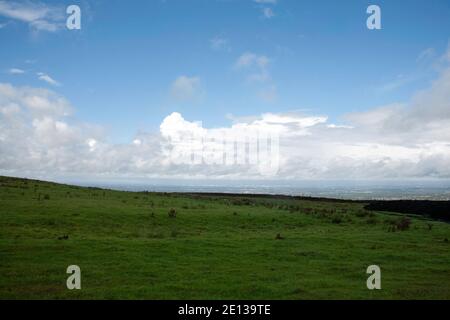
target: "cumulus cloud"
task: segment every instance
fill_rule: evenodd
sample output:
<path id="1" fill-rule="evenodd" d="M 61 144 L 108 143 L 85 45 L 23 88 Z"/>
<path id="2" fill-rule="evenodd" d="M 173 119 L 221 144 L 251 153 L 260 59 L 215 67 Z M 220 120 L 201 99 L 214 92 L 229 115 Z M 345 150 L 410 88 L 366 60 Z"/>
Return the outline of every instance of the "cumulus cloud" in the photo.
<path id="1" fill-rule="evenodd" d="M 46 176 L 71 174 L 108 177 L 167 177 L 230 178 L 235 179 L 264 178 L 259 167 L 252 165 L 250 152 L 239 162 L 235 152 L 230 158 L 228 153 L 239 149 L 238 145 L 223 143 L 223 141 L 242 141 L 246 144 L 241 150 L 260 149 L 261 145 L 248 138 L 247 133 L 269 134 L 278 139 L 271 141 L 271 151 L 276 146 L 278 170 L 273 178 L 282 179 L 361 179 L 450 178 L 450 67 L 443 70 L 430 87 L 417 93 L 407 103 L 397 103 L 345 115 L 342 122 L 331 122 L 326 115 L 309 115 L 297 112 L 287 113 L 266 113 L 245 118 L 236 118 L 226 127 L 205 128 L 200 121 L 187 120 L 179 113 L 172 113 L 163 119 L 158 132 L 138 133 L 128 144 L 111 144 L 104 131 L 95 125 L 77 122 L 72 115 L 73 108 L 65 98 L 47 89 L 14 86 L 0 83 L 0 174 L 23 175 L 41 174 Z M 241 59 L 241 66 L 255 65 L 257 60 L 253 55 Z M 179 161 L 182 154 L 187 161 Z M 190 83 L 189 77 L 181 81 Z"/>
<path id="2" fill-rule="evenodd" d="M 38 2 L 32 1 L 2 1 L 0 3 L 0 15 L 8 18 L 26 23 L 30 26 L 31 29 L 38 31 L 44 31 L 53 32 L 61 29 L 64 25 L 64 9 L 61 7 L 52 6 Z"/>
<path id="3" fill-rule="evenodd" d="M 15 87 L 9 84 L 0 84 L 0 106 L 7 109 L 12 106 L 21 108 L 23 112 L 33 117 L 39 117 L 39 115 L 56 116 L 68 116 L 73 112 L 69 102 L 64 98 L 49 90 L 39 88 L 23 87 Z"/>
<path id="4" fill-rule="evenodd" d="M 85 134 L 83 127 L 70 125 L 65 119 L 70 115 L 72 108 L 66 99 L 48 90 L 25 87 L 17 87 L 7 84 L 0 84 L 0 155 L 1 153 L 0 167 L 3 172 L 34 172 L 43 170 L 50 174 L 53 170 L 60 171 L 83 158 L 83 154 L 78 147 Z"/>
<path id="5" fill-rule="evenodd" d="M 190 77 L 182 75 L 177 78 L 171 85 L 170 93 L 173 98 L 179 101 L 193 101 L 201 98 L 204 93 L 201 84 L 199 77 Z"/>

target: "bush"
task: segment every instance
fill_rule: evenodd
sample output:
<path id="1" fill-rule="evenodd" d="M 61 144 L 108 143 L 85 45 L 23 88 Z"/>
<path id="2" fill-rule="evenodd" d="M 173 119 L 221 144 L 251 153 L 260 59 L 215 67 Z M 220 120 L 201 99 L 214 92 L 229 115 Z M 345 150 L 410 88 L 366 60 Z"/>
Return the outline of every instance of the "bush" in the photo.
<path id="1" fill-rule="evenodd" d="M 403 231 L 408 230 L 411 224 L 411 220 L 410 219 L 406 217 L 403 217 L 396 222 L 396 226 L 397 230 Z"/>
<path id="2" fill-rule="evenodd" d="M 334 224 L 340 224 L 342 221 L 342 217 L 340 215 L 337 215 L 333 216 L 333 217 L 331 221 Z"/>
<path id="3" fill-rule="evenodd" d="M 368 215 L 368 212 L 364 210 L 358 210 L 360 211 L 356 212 L 356 216 L 359 217 L 364 217 Z"/>
<path id="4" fill-rule="evenodd" d="M 409 229 L 411 224 L 411 220 L 407 217 L 402 217 L 396 220 L 393 219 L 385 220 L 385 223 L 390 224 L 389 228 L 388 229 L 389 232 L 402 231 L 408 230 Z"/>
<path id="5" fill-rule="evenodd" d="M 238 206 L 247 206 L 254 205 L 253 201 L 247 198 L 243 198 L 241 199 L 236 199 L 232 200 L 232 204 Z"/>
<path id="6" fill-rule="evenodd" d="M 176 218 L 177 214 L 177 213 L 176 209 L 172 208 L 171 208 L 168 213 L 168 216 L 171 218 Z"/>
<path id="7" fill-rule="evenodd" d="M 50 200 L 50 195 L 46 194 L 44 196 L 44 200 Z"/>
<path id="8" fill-rule="evenodd" d="M 367 224 L 373 225 L 377 223 L 377 219 L 374 217 L 370 217 L 366 220 Z"/>

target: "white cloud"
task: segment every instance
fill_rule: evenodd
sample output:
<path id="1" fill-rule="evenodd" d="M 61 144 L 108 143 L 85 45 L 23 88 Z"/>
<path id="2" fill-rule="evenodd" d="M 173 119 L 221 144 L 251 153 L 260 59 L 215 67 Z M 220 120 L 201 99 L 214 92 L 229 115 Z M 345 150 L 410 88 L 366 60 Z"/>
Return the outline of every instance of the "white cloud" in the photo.
<path id="1" fill-rule="evenodd" d="M 230 51 L 231 50 L 228 39 L 225 38 L 221 36 L 216 36 L 211 39 L 210 38 L 210 43 L 211 49 L 219 51 L 220 50 Z"/>
<path id="2" fill-rule="evenodd" d="M 259 91 L 259 95 L 263 101 L 268 102 L 273 102 L 277 100 L 277 95 L 278 97 L 277 91 L 277 87 L 274 85 L 272 85 L 262 89 Z"/>
<path id="3" fill-rule="evenodd" d="M 269 19 L 275 16 L 275 15 L 272 9 L 268 7 L 266 7 L 262 9 L 263 15 L 265 18 Z"/>
<path id="4" fill-rule="evenodd" d="M 277 4 L 277 0 L 252 0 L 256 3 L 261 4 Z"/>
<path id="5" fill-rule="evenodd" d="M 60 84 L 59 82 L 55 80 L 47 74 L 40 72 L 38 74 L 37 72 L 38 79 L 46 82 L 54 86 L 60 86 Z"/>
<path id="6" fill-rule="evenodd" d="M 24 74 L 25 72 L 24 70 L 17 68 L 12 68 L 7 71 L 11 74 L 17 75 L 20 74 Z"/>
<path id="7" fill-rule="evenodd" d="M 64 25 L 63 21 L 65 16 L 63 7 L 50 6 L 39 2 L 23 1 L 24 2 L 12 1 L 2 1 L 0 3 L 0 15 L 12 19 L 27 23 L 31 29 L 38 31 L 46 31 L 53 32 L 61 29 Z"/>
<path id="8" fill-rule="evenodd" d="M 422 61 L 427 60 L 434 57 L 436 53 L 434 48 L 428 48 L 419 53 L 417 60 L 418 62 Z"/>
<path id="9" fill-rule="evenodd" d="M 246 52 L 239 57 L 236 63 L 237 68 L 242 68 L 247 67 L 256 66 L 260 68 L 264 68 L 268 65 L 269 61 L 267 57 L 263 55 L 259 56 L 255 54 L 250 52 Z"/>
<path id="10" fill-rule="evenodd" d="M 243 70 L 247 70 L 251 72 L 248 74 L 247 80 L 251 81 L 262 82 L 266 81 L 270 79 L 270 75 L 268 69 L 269 64 L 270 60 L 267 56 L 263 55 L 258 55 L 250 52 L 246 52 L 240 56 L 237 60 L 235 64 L 235 68 Z"/>
<path id="11" fill-rule="evenodd" d="M 395 79 L 377 87 L 376 90 L 382 93 L 390 92 L 396 90 L 417 80 L 417 76 L 407 75 L 407 76 L 400 74 Z"/>
<path id="12" fill-rule="evenodd" d="M 180 76 L 172 83 L 170 91 L 172 98 L 181 101 L 194 101 L 201 98 L 203 96 L 204 92 L 201 85 L 200 79 L 197 77 L 190 77 L 182 75 Z"/>
<path id="13" fill-rule="evenodd" d="M 177 163 L 167 156 L 177 145 L 175 140 L 191 135 L 227 136 L 242 140 L 242 132 L 248 130 L 279 133 L 279 156 L 280 170 L 275 178 L 284 179 L 363 179 L 450 178 L 450 68 L 445 68 L 430 87 L 419 92 L 406 103 L 398 103 L 346 115 L 343 123 L 332 122 L 324 115 L 308 115 L 297 112 L 279 114 L 267 113 L 245 118 L 234 118 L 232 124 L 220 127 L 204 128 L 201 122 L 188 120 L 178 113 L 169 114 L 161 123 L 159 132 L 138 134 L 126 144 L 111 143 L 103 130 L 94 125 L 81 123 L 70 116 L 72 108 L 67 100 L 50 90 L 0 84 L 0 174 L 45 176 L 63 175 L 117 177 L 164 177 L 233 178 L 238 179 L 261 178 L 260 173 L 253 167 L 244 164 L 229 166 L 202 163 L 196 164 Z M 208 140 L 202 144 L 194 146 L 212 150 L 218 146 L 217 140 Z M 255 65 L 255 58 L 247 57 L 241 61 L 243 66 Z M 193 79 L 186 77 L 181 82 L 183 87 Z M 191 146 L 181 144 L 181 150 L 188 150 Z"/>
<path id="14" fill-rule="evenodd" d="M 36 20 L 38 21 L 34 21 L 30 22 L 30 26 L 35 29 L 38 30 L 43 31 L 54 32 L 60 29 L 61 26 L 56 24 L 55 23 L 43 20 Z"/>
<path id="15" fill-rule="evenodd" d="M 0 84 L 0 105 L 4 107 L 7 106 L 21 106 L 21 110 L 34 117 L 40 117 L 40 115 L 63 116 L 71 115 L 72 109 L 68 101 L 62 97 L 49 90 L 37 88 L 25 87 L 15 87 L 9 84 Z"/>
<path id="16" fill-rule="evenodd" d="M 274 17 L 275 15 L 274 10 L 269 6 L 274 6 L 277 4 L 277 0 L 253 0 L 253 2 L 257 3 L 259 8 L 260 8 L 262 13 L 262 17 L 266 19 L 270 19 Z"/>

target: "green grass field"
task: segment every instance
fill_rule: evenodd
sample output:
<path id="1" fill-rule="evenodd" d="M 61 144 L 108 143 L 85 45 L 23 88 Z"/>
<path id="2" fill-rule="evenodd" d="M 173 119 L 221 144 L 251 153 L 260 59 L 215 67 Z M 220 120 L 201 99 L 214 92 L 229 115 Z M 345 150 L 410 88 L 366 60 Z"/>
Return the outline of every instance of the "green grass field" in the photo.
<path id="1" fill-rule="evenodd" d="M 413 217 L 407 231 L 396 230 L 395 226 L 404 216 L 395 214 L 364 211 L 363 204 L 355 203 L 251 197 L 209 196 L 125 192 L 77 187 L 30 180 L 0 177 L 0 299 L 450 299 L 450 242 L 450 224 Z M 66 267 L 77 264 L 81 268 L 82 290 L 66 289 Z M 381 267 L 382 290 L 368 290 L 366 268 L 374 264 Z M 170 208 L 176 209 L 176 217 L 169 217 Z M 69 239 L 58 239 L 66 234 Z"/>

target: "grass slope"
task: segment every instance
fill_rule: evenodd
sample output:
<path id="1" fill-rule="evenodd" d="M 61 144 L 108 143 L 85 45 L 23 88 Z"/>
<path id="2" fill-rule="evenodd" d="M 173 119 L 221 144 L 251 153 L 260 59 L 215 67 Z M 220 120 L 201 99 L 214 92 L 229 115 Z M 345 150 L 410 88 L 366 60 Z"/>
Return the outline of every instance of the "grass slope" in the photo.
<path id="1" fill-rule="evenodd" d="M 31 180 L 0 177 L 0 299 L 263 299 L 450 299 L 450 243 L 450 225 L 413 216 L 409 230 L 392 232 L 402 215 L 364 211 L 362 203 L 353 203 L 253 197 L 237 197 L 123 192 L 71 186 Z M 369 291 L 366 287 L 366 268 L 373 264 L 380 265 L 382 272 L 382 290 Z M 82 290 L 66 289 L 66 267 L 73 264 L 81 266 Z M 176 209 L 176 218 L 168 217 L 170 208 Z M 63 235 L 69 235 L 68 240 L 58 240 Z M 276 239 L 278 233 L 282 239 Z"/>

